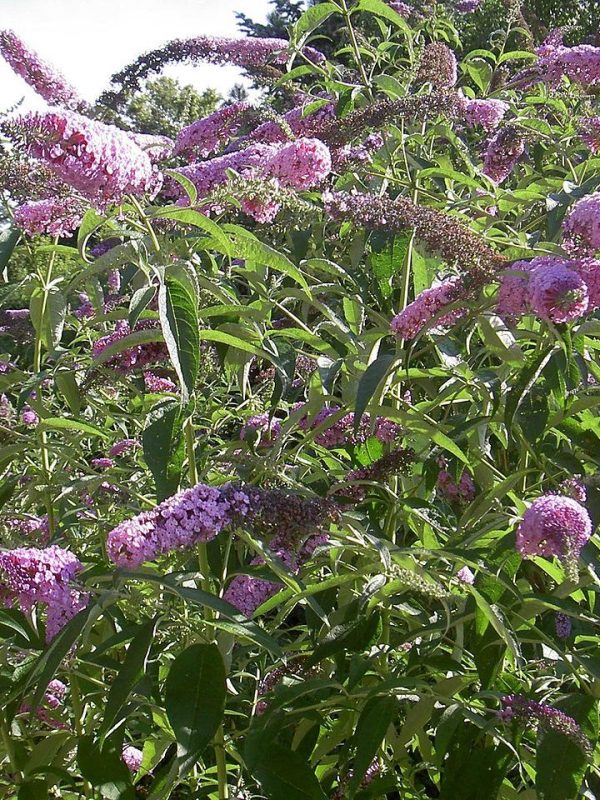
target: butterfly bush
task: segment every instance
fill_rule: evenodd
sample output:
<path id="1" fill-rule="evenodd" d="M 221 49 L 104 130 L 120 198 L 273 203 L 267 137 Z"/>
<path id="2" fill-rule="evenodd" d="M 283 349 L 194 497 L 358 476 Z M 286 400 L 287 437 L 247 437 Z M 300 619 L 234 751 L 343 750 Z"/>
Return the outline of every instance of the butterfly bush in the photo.
<path id="1" fill-rule="evenodd" d="M 34 112 L 24 105 L 2 113 L 0 152 L 0 648 L 0 796 L 72 795 L 262 797 L 455 797 L 485 784 L 485 798 L 537 796 L 553 800 L 595 795 L 597 611 L 594 600 L 599 499 L 598 424 L 600 273 L 596 163 L 600 139 L 597 46 L 553 30 L 515 3 L 501 11 L 475 0 L 428 5 L 373 1 L 314 5 L 287 29 L 289 38 L 222 38 L 193 31 L 144 54 L 115 74 L 94 105 L 86 105 L 71 86 L 11 32 L 0 33 L 0 53 L 51 106 Z M 197 119 L 181 108 L 184 125 L 157 111 L 142 130 L 133 130 L 147 79 L 176 64 L 232 65 L 245 71 L 254 88 Z"/>

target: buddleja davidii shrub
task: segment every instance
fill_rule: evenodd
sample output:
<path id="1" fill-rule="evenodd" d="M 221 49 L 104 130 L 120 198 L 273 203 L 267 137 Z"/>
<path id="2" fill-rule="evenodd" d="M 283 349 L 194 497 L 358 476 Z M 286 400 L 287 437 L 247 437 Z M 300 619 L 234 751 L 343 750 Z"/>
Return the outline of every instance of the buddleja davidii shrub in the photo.
<path id="1" fill-rule="evenodd" d="M 276 798 L 291 776 L 305 794 L 388 791 L 399 784 L 405 795 L 455 794 L 458 779 L 470 786 L 492 767 L 494 793 L 508 772 L 518 791 L 520 778 L 492 709 L 504 693 L 502 722 L 533 725 L 578 747 L 569 781 L 584 773 L 588 731 L 581 708 L 572 711 L 586 730 L 546 704 L 536 681 L 530 686 L 519 669 L 557 641 L 532 629 L 522 592 L 554 590 L 539 574 L 545 567 L 558 584 L 564 575 L 541 557 L 513 583 L 519 563 L 509 536 L 525 513 L 518 547 L 527 556 L 554 511 L 578 528 L 577 546 L 590 536 L 580 499 L 539 498 L 526 513 L 522 492 L 538 495 L 548 486 L 534 474 L 544 465 L 545 409 L 534 391 L 550 348 L 570 345 L 547 303 L 534 309 L 546 319 L 511 330 L 484 316 L 474 334 L 475 291 L 505 265 L 486 242 L 438 211 L 468 200 L 461 171 L 423 159 L 451 139 L 465 164 L 462 140 L 442 124 L 431 135 L 396 129 L 399 161 L 378 155 L 373 173 L 358 167 L 335 188 L 379 193 L 390 184 L 397 203 L 339 194 L 325 197 L 327 214 L 347 219 L 324 264 L 287 258 L 284 227 L 258 228 L 259 239 L 186 209 L 166 209 L 146 218 L 134 203 L 126 208 L 125 226 L 147 233 L 143 259 L 129 252 L 137 278 L 127 313 L 95 306 L 93 371 L 110 386 L 86 382 L 86 411 L 40 427 L 103 438 L 104 429 L 130 437 L 130 418 L 144 422 L 143 454 L 153 479 L 141 492 L 135 470 L 121 484 L 130 506 L 108 504 L 107 547 L 120 572 L 106 572 L 103 535 L 84 555 L 100 564 L 86 573 L 74 562 L 62 579 L 80 575 L 96 601 L 65 627 L 25 680 L 40 683 L 31 707 L 40 708 L 45 681 L 86 624 L 76 652 L 78 671 L 70 672 L 79 775 L 95 788 L 112 782 L 127 796 L 129 779 L 120 757 L 138 777 L 138 788 L 198 784 L 192 768 L 205 751 L 203 782 L 226 796 L 228 779 Z M 456 113 L 456 102 L 438 98 L 364 107 L 367 92 L 342 120 L 329 120 L 319 133 L 332 149 L 374 124 L 386 127 L 416 108 Z M 266 160 L 283 185 L 273 194 L 238 181 L 238 203 L 264 225 L 282 203 L 290 214 L 307 211 L 287 190 L 308 187 L 274 152 Z M 525 150 L 515 125 L 493 137 L 481 166 L 498 182 Z M 205 232 L 183 234 L 203 254 L 184 270 L 171 259 L 174 232 L 159 232 L 169 219 Z M 197 57 L 236 51 L 236 44 L 201 40 L 154 53 L 151 58 Z M 214 342 L 224 370 L 224 382 L 200 386 L 199 341 Z M 452 54 L 438 46 L 418 51 L 431 71 L 420 78 L 430 84 L 453 74 Z M 451 284 L 429 288 L 443 261 L 425 258 L 405 232 L 416 228 L 416 238 L 448 261 Z M 575 552 L 563 552 L 559 532 L 550 532 L 542 555 L 561 555 L 572 575 Z M 152 181 L 153 169 L 136 151 L 140 172 L 118 174 L 118 185 Z M 167 373 L 142 377 L 155 408 L 142 401 L 140 370 L 156 361 L 170 362 Z M 311 363 L 303 376 L 285 341 L 308 344 Z M 252 378 L 270 370 L 275 418 Z M 214 162 L 187 170 L 204 196 Z M 420 210 L 402 197 L 419 177 L 426 170 L 417 200 L 431 200 Z M 319 245 L 294 237 L 289 252 L 319 256 Z M 531 312 L 529 279 L 520 276 L 512 290 Z M 406 431 L 415 454 L 386 447 Z M 222 302 L 210 313 L 193 280 Z M 216 595 L 223 593 L 238 609 L 261 620 L 262 626 L 246 621 Z M 406 29 L 383 3 L 366 4 L 378 14 Z M 203 439 L 206 475 L 199 470 L 194 427 Z M 391 330 L 412 344 L 393 342 L 389 327 L 390 308 L 402 310 Z M 276 51 L 280 44 L 251 43 L 238 52 Z M 221 420 L 245 420 L 239 442 Z M 63 599 L 50 580 L 40 604 Z M 237 574 L 227 576 L 227 557 L 235 540 Z M 552 759 L 540 760 L 536 772 L 547 783 Z M 236 680 L 225 702 L 225 664 Z M 382 230 L 390 236 L 389 250 L 372 241 Z M 229 205 L 232 191 L 224 190 L 210 200 Z M 443 323 L 454 326 L 450 337 L 434 330 Z M 418 462 L 409 478 L 398 478 L 414 459 Z M 109 267 L 109 260 L 94 265 L 88 277 Z M 539 700 L 510 697 L 527 689 Z M 245 482 L 229 488 L 222 483 L 232 476 Z M 38 443 L 49 452 L 55 433 Z M 178 623 L 178 640 L 163 615 Z M 496 238 L 484 220 L 478 232 Z M 303 145 L 321 159 L 323 147 Z M 553 491 L 564 475 L 552 472 Z M 498 227 L 512 244 L 510 226 Z M 492 304 L 489 292 L 476 310 Z M 174 495 L 187 482 L 196 488 Z M 227 704 L 227 726 L 219 726 Z"/>

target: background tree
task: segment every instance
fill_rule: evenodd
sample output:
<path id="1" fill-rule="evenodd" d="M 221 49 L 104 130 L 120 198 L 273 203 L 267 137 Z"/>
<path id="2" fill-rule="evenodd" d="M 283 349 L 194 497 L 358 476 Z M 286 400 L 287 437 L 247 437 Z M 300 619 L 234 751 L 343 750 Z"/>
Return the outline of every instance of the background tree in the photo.
<path id="1" fill-rule="evenodd" d="M 181 128 L 214 111 L 223 98 L 216 91 L 210 88 L 200 92 L 190 84 L 182 86 L 177 79 L 163 76 L 147 82 L 144 90 L 132 98 L 122 113 L 118 114 L 104 107 L 98 108 L 100 118 L 124 128 L 147 134 L 176 136 Z"/>

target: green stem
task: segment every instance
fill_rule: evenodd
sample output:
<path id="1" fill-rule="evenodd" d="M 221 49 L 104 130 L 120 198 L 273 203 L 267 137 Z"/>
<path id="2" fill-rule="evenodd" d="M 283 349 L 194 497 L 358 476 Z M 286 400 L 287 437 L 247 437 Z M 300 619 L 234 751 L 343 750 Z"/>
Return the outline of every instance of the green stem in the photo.
<path id="1" fill-rule="evenodd" d="M 3 712 L 0 710 L 0 732 L 13 775 L 14 783 L 21 783 L 22 776 L 17 764 L 15 752 L 9 729 Z"/>
<path id="2" fill-rule="evenodd" d="M 215 736 L 214 743 L 218 782 L 218 796 L 219 800 L 229 800 L 229 792 L 227 772 L 226 753 L 224 743 L 224 728 L 222 723 Z"/>
<path id="3" fill-rule="evenodd" d="M 42 364 L 43 334 L 48 304 L 48 297 L 56 254 L 53 249 L 48 262 L 48 267 L 45 275 L 38 275 L 43 292 L 41 311 L 39 319 L 39 328 L 36 332 L 34 348 L 34 372 L 37 374 L 41 372 Z M 44 482 L 47 488 L 44 493 L 48 519 L 49 536 L 52 541 L 56 527 L 56 522 L 50 486 L 51 478 L 51 472 L 47 433 L 43 430 L 38 433 L 41 455 L 42 469 L 44 476 Z M 38 388 L 38 392 L 41 402 L 42 389 L 41 384 Z M 58 242 L 57 236 L 54 241 L 55 248 Z"/>
<path id="4" fill-rule="evenodd" d="M 373 96 L 368 76 L 361 58 L 360 50 L 354 29 L 352 24 L 351 17 L 346 0 L 340 0 L 342 8 L 341 12 L 344 19 L 349 36 L 352 48 L 362 80 L 368 92 L 370 99 L 373 99 Z"/>
<path id="5" fill-rule="evenodd" d="M 145 229 L 148 233 L 152 242 L 154 248 L 157 253 L 160 252 L 160 246 L 154 230 L 139 201 L 134 196 L 129 196 L 130 201 L 140 216 L 140 218 Z"/>

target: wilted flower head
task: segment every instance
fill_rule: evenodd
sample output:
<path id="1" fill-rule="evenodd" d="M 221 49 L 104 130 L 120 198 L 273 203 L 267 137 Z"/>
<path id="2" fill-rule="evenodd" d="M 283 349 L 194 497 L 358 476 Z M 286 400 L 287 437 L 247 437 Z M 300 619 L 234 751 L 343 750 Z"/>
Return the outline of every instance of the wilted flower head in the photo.
<path id="1" fill-rule="evenodd" d="M 545 729 L 555 731 L 565 735 L 577 744 L 589 759 L 592 753 L 592 745 L 575 720 L 563 712 L 549 705 L 530 700 L 522 695 L 509 695 L 501 699 L 501 709 L 498 716 L 503 722 L 519 721 L 527 725 L 536 724 Z"/>
<path id="2" fill-rule="evenodd" d="M 61 197 L 38 200 L 25 203 L 14 210 L 14 217 L 16 225 L 24 230 L 30 236 L 45 234 L 61 237 L 68 237 L 78 228 L 83 218 L 85 210 L 83 202 L 75 198 Z"/>
<path id="3" fill-rule="evenodd" d="M 415 452 L 409 448 L 396 448 L 367 466 L 351 470 L 346 474 L 345 478 L 332 488 L 332 495 L 340 496 L 357 504 L 366 498 L 369 488 L 361 482 L 367 481 L 382 484 L 392 476 L 406 471 L 415 458 Z"/>
<path id="4" fill-rule="evenodd" d="M 140 195 L 146 192 L 155 193 L 160 186 L 161 178 L 155 171 L 147 154 L 136 145 L 126 133 L 117 128 L 68 111 L 54 109 L 47 112 L 29 114 L 10 123 L 7 127 L 9 135 L 24 147 L 29 155 L 41 161 L 60 178 L 92 203 L 101 208 L 110 203 L 120 203 L 126 194 Z"/>
<path id="5" fill-rule="evenodd" d="M 455 55 L 447 45 L 441 42 L 435 42 L 427 45 L 424 49 L 416 77 L 416 80 L 423 83 L 427 82 L 438 88 L 450 88 L 456 83 L 457 77 L 457 63 Z"/>
<path id="6" fill-rule="evenodd" d="M 576 476 L 565 480 L 558 486 L 558 493 L 570 497 L 583 505 L 587 499 L 587 493 L 586 488 L 580 477 Z"/>
<path id="7" fill-rule="evenodd" d="M 65 77 L 49 63 L 39 57 L 37 53 L 30 49 L 12 30 L 2 30 L 0 34 L 0 52 L 16 74 L 23 78 L 37 93 L 51 105 L 58 105 L 71 109 L 83 109 L 87 104 L 79 95 L 76 89 L 68 83 Z"/>
<path id="8" fill-rule="evenodd" d="M 442 468 L 438 474 L 437 487 L 440 494 L 451 503 L 462 504 L 470 503 L 474 500 L 476 492 L 475 485 L 471 476 L 466 470 L 463 470 L 457 483 L 447 469 Z"/>
<path id="9" fill-rule="evenodd" d="M 499 131 L 489 142 L 484 158 L 483 173 L 495 183 L 500 184 L 510 175 L 515 165 L 525 150 L 524 140 L 514 126 L 507 125 Z"/>

